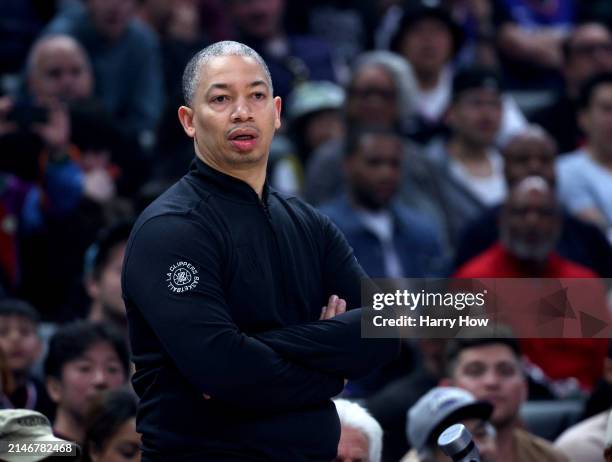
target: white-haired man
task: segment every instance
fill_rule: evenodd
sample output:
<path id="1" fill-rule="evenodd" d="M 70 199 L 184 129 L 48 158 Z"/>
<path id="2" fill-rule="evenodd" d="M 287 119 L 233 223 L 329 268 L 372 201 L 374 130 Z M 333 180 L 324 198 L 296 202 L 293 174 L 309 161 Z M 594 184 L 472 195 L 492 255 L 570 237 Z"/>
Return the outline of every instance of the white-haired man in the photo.
<path id="1" fill-rule="evenodd" d="M 341 428 L 341 434 L 338 446 L 338 453 L 334 462 L 380 462 L 382 451 L 382 429 L 379 423 L 371 416 L 367 410 L 358 404 L 344 399 L 335 399 L 334 402 L 340 420 Z"/>

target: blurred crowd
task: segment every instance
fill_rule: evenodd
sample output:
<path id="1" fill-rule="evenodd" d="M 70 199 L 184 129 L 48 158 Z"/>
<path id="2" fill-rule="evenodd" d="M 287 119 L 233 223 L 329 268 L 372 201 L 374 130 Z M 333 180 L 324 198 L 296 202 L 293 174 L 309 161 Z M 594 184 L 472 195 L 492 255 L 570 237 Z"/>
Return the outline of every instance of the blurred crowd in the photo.
<path id="1" fill-rule="evenodd" d="M 192 141 L 183 132 L 176 114 L 182 101 L 182 71 L 191 57 L 206 45 L 221 40 L 239 40 L 258 51 L 269 66 L 276 94 L 283 99 L 283 122 L 270 151 L 267 182 L 282 192 L 299 196 L 329 216 L 345 235 L 364 269 L 371 277 L 611 278 L 612 268 L 612 3 L 607 0 L 309 0 L 2 0 L 0 8 L 0 409 L 38 411 L 47 417 L 38 423 L 57 437 L 81 444 L 83 461 L 139 461 L 138 435 L 135 429 L 136 400 L 128 386 L 131 369 L 121 278 L 123 256 L 133 220 L 151 201 L 189 170 L 194 154 Z M 463 422 L 474 435 L 485 461 L 603 460 L 607 416 L 612 405 L 612 353 L 606 340 L 517 340 L 509 338 L 489 342 L 405 341 L 400 359 L 362 380 L 348 383 L 337 404 L 343 428 L 337 461 L 445 461 L 433 442 L 450 423 Z M 15 425 L 21 416 L 0 413 L 0 432 Z"/>

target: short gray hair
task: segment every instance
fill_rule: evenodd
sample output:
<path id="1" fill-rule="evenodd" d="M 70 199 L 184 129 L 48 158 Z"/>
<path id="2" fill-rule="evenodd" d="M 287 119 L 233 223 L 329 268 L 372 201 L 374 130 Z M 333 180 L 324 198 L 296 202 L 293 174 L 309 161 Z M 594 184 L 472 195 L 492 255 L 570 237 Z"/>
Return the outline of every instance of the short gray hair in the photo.
<path id="1" fill-rule="evenodd" d="M 416 101 L 418 92 L 418 84 L 411 64 L 401 55 L 385 50 L 377 50 L 362 53 L 357 57 L 352 66 L 352 79 L 365 68 L 372 66 L 379 66 L 386 70 L 393 80 L 395 84 L 398 95 L 399 114 L 401 119 L 401 124 L 407 124 L 412 116 L 416 114 L 417 110 L 417 105 Z"/>
<path id="2" fill-rule="evenodd" d="M 26 61 L 26 74 L 30 76 L 38 66 L 40 55 L 44 48 L 49 44 L 58 44 L 62 46 L 71 48 L 82 56 L 88 72 L 92 72 L 91 64 L 89 56 L 87 52 L 81 44 L 74 37 L 60 33 L 54 33 L 52 34 L 44 35 L 36 40 L 30 48 Z"/>
<path id="3" fill-rule="evenodd" d="M 248 46 L 238 42 L 232 41 L 221 41 L 210 45 L 203 49 L 193 56 L 186 66 L 183 74 L 182 83 L 183 96 L 186 104 L 191 107 L 200 79 L 202 66 L 208 62 L 211 58 L 223 56 L 240 56 L 253 58 L 262 67 L 271 92 L 273 92 L 272 78 L 268 67 L 262 57 L 254 50 Z"/>
<path id="4" fill-rule="evenodd" d="M 337 411 L 341 425 L 352 428 L 361 432 L 365 435 L 368 441 L 368 462 L 380 462 L 382 453 L 382 440 L 383 432 L 381 426 L 370 414 L 366 409 L 357 403 L 342 399 L 333 399 Z"/>

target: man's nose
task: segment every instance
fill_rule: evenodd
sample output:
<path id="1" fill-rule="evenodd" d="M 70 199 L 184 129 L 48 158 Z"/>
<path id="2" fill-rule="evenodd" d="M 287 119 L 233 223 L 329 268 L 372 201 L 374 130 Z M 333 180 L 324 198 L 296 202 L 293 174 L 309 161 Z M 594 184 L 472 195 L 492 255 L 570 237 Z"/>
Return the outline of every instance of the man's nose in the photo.
<path id="1" fill-rule="evenodd" d="M 498 376 L 495 371 L 491 370 L 488 370 L 483 376 L 483 381 L 484 385 L 488 388 L 495 388 L 499 386 L 499 380 Z"/>
<path id="2" fill-rule="evenodd" d="M 248 103 L 244 100 L 237 100 L 236 104 L 232 113 L 232 122 L 241 122 L 249 120 L 252 118 L 252 112 L 250 107 Z"/>
<path id="3" fill-rule="evenodd" d="M 108 386 L 107 374 L 106 373 L 102 368 L 98 368 L 94 370 L 93 383 L 97 388 L 107 388 Z"/>

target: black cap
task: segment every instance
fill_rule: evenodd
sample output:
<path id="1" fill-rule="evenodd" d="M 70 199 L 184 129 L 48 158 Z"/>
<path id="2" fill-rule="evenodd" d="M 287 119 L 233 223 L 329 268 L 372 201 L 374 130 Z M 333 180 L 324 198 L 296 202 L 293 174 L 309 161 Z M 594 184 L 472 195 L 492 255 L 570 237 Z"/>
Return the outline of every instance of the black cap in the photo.
<path id="1" fill-rule="evenodd" d="M 472 89 L 493 89 L 500 93 L 502 92 L 500 75 L 493 69 L 482 67 L 471 67 L 458 70 L 453 78 L 452 89 L 452 99 L 456 100 L 464 91 Z"/>
<path id="2" fill-rule="evenodd" d="M 405 3 L 402 17 L 392 38 L 390 44 L 390 50 L 399 53 L 402 39 L 407 32 L 418 22 L 423 19 L 433 18 L 439 20 L 447 26 L 452 36 L 453 44 L 453 52 L 457 53 L 462 45 L 464 37 L 463 31 L 460 26 L 456 23 L 447 9 L 442 6 L 438 0 L 416 0 Z"/>

